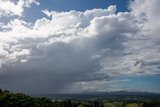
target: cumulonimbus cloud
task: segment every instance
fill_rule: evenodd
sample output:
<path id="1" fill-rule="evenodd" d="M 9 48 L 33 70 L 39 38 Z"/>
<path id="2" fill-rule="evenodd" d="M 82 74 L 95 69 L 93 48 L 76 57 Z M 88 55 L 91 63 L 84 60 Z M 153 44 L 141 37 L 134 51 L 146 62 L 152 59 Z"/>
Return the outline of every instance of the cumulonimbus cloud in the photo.
<path id="1" fill-rule="evenodd" d="M 1 23 L 0 32 L 0 84 L 4 87 L 22 90 L 29 92 L 31 91 L 39 93 L 44 92 L 44 93 L 51 92 L 67 92 L 72 89 L 73 92 L 77 90 L 77 84 L 82 86 L 81 87 L 80 91 L 87 91 L 91 89 L 97 91 L 107 91 L 108 87 L 112 87 L 108 81 L 113 81 L 111 78 L 122 76 L 145 75 L 158 74 L 160 67 L 160 52 L 159 43 L 160 39 L 159 35 L 160 33 L 158 29 L 160 25 L 155 19 L 159 18 L 158 12 L 157 14 L 159 1 L 155 0 L 154 2 L 147 1 L 146 0 L 142 8 L 142 2 L 139 0 L 135 0 L 130 5 L 131 12 L 120 12 L 116 13 L 116 6 L 111 6 L 106 9 L 99 9 L 87 10 L 84 12 L 74 11 L 74 10 L 67 12 L 61 12 L 42 10 L 42 12 L 46 14 L 46 17 L 39 19 L 34 23 L 30 22 L 30 23 L 16 18 L 12 19 L 6 24 Z M 0 14 L 10 14 L 21 15 L 22 11 L 17 13 L 9 9 L 4 13 Z M 95 85 L 88 87 L 90 83 L 98 84 L 99 88 Z M 104 88 L 104 83 L 109 85 Z M 13 4 L 9 1 L 4 3 Z M 29 3 L 36 2 L 31 0 Z"/>

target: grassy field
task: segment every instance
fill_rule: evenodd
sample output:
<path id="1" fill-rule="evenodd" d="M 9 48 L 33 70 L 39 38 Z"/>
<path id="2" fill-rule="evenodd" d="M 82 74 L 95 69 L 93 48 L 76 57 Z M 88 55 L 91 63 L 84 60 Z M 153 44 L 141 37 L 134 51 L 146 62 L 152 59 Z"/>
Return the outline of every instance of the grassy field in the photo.
<path id="1" fill-rule="evenodd" d="M 104 107 L 121 107 L 123 106 L 119 103 L 104 103 Z M 132 103 L 125 105 L 125 107 L 141 107 L 141 106 L 135 103 Z"/>
<path id="2" fill-rule="evenodd" d="M 104 107 L 117 107 L 112 103 L 104 103 Z"/>
<path id="3" fill-rule="evenodd" d="M 130 104 L 128 104 L 124 107 L 140 107 L 138 104 L 134 103 Z"/>

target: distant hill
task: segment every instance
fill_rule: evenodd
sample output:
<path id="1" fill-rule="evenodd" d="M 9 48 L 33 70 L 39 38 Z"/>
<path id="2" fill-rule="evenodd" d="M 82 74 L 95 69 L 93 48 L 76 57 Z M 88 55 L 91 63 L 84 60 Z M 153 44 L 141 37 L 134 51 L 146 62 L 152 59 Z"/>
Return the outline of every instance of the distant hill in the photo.
<path id="1" fill-rule="evenodd" d="M 97 99 L 101 100 L 106 99 L 114 99 L 118 100 L 122 99 L 123 100 L 128 98 L 129 99 L 130 97 L 131 101 L 133 99 L 144 99 L 148 100 L 146 99 L 150 100 L 154 99 L 154 100 L 158 99 L 156 100 L 160 100 L 160 93 L 143 92 L 133 92 L 121 91 L 118 91 L 114 92 L 95 92 L 83 93 L 67 94 L 34 94 L 33 96 L 45 97 L 55 99 L 72 99 L 83 100 L 90 99 L 88 100 L 93 99 Z"/>
<path id="2" fill-rule="evenodd" d="M 112 96 L 117 95 L 122 95 L 131 96 L 129 95 L 134 96 L 148 96 L 153 95 L 160 96 L 160 93 L 146 92 L 135 92 L 121 91 L 117 91 L 113 92 L 95 92 L 81 93 L 82 94 L 87 94 L 100 95 L 112 95 L 110 96 L 114 95 Z"/>

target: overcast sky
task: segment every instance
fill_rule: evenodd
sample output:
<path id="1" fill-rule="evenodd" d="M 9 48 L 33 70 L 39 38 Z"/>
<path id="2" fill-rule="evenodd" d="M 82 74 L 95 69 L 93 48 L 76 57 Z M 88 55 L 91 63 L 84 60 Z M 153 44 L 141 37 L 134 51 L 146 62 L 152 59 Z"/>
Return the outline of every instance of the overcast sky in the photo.
<path id="1" fill-rule="evenodd" d="M 137 91 L 160 92 L 160 42 L 160 12 L 159 14 L 160 6 L 160 0 L 123 0 L 119 1 L 107 0 L 32 0 L 0 0 L 0 88 L 10 90 L 15 92 L 36 93 L 67 93 L 117 91 Z"/>

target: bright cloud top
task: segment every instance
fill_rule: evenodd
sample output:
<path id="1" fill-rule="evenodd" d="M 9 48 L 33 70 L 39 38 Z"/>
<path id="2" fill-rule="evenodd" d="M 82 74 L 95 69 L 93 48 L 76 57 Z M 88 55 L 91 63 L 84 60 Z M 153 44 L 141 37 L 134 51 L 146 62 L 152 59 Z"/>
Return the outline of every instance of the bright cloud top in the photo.
<path id="1" fill-rule="evenodd" d="M 35 1 L 37 0 L 12 0 L 14 1 L 10 0 L 0 0 L 0 16 L 11 16 L 15 15 L 18 16 L 22 16 L 23 10 L 24 12 L 25 7 L 31 7 L 29 6 L 33 3 L 37 3 L 36 4 L 39 5 L 39 3 Z"/>
<path id="2" fill-rule="evenodd" d="M 62 12 L 42 10 L 46 17 L 39 19 L 34 23 L 23 20 L 15 17 L 10 20 L 7 24 L 1 23 L 0 32 L 0 83 L 4 87 L 25 90 L 27 93 L 29 89 L 36 93 L 39 89 L 39 92 L 68 92 L 72 90 L 72 92 L 78 91 L 80 92 L 92 90 L 97 91 L 115 90 L 111 83 L 115 82 L 114 78 L 122 76 L 144 75 L 159 74 L 160 68 L 160 35 L 159 29 L 160 25 L 155 19 L 159 19 L 160 17 L 158 12 L 159 10 L 160 4 L 158 0 L 141 2 L 141 0 L 136 0 L 130 4 L 131 12 L 120 12 L 116 13 L 116 6 L 111 6 L 106 9 L 99 9 L 87 10 L 83 12 L 76 11 Z M 20 0 L 16 2 L 0 0 L 0 17 L 8 17 L 14 15 L 21 17 L 23 17 L 22 13 L 26 7 L 29 7 L 33 3 L 39 4 L 34 0 Z M 122 80 L 121 82 L 126 82 Z M 103 85 L 106 84 L 106 87 Z"/>

